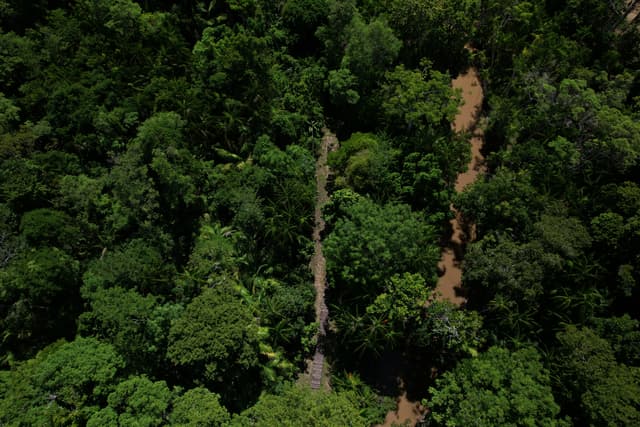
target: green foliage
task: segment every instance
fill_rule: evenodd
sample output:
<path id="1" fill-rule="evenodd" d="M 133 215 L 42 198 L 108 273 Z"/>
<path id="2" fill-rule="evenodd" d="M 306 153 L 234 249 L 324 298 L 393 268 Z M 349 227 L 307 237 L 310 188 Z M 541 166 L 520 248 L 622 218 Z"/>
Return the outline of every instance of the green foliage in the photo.
<path id="1" fill-rule="evenodd" d="M 440 133 L 444 122 L 447 128 L 457 112 L 460 101 L 460 96 L 451 89 L 449 76 L 431 69 L 429 63 L 422 63 L 421 71 L 407 70 L 402 65 L 385 74 L 385 83 L 382 88 L 384 118 L 388 127 L 392 132 L 423 136 Z"/>
<path id="2" fill-rule="evenodd" d="M 125 358 L 128 367 L 140 372 L 153 372 L 163 365 L 167 344 L 167 336 L 171 322 L 179 317 L 182 311 L 182 306 L 170 304 L 160 305 L 156 297 L 150 296 L 143 297 L 134 290 L 125 290 L 118 287 L 106 289 L 101 289 L 90 295 L 91 310 L 80 315 L 78 328 L 81 335 L 94 336 L 110 342 L 118 352 Z"/>
<path id="3" fill-rule="evenodd" d="M 627 365 L 634 366 L 638 366 L 640 361 L 640 321 L 633 319 L 627 314 L 622 315 L 624 316 L 617 317 L 594 319 L 594 325 L 593 329 L 601 337 L 607 339 L 610 343 L 618 361 Z"/>
<path id="4" fill-rule="evenodd" d="M 81 223 L 88 225 L 92 223 L 98 222 L 99 214 L 104 207 L 106 201 L 102 194 L 104 183 L 99 179 L 83 175 L 65 175 L 60 180 L 60 193 L 56 203 L 59 207 L 73 216 Z M 98 226 L 94 225 L 94 228 Z"/>
<path id="5" fill-rule="evenodd" d="M 173 395 L 163 380 L 154 382 L 144 376 L 134 376 L 118 384 L 115 389 L 108 397 L 108 406 L 95 413 L 87 422 L 87 427 L 95 427 L 107 425 L 129 425 L 143 427 L 157 427 L 165 424 L 169 406 Z"/>
<path id="6" fill-rule="evenodd" d="M 72 2 L 0 0 L 0 249 L 0 361 L 13 370 L 0 372 L 0 425 L 110 425 L 227 424 L 232 418 L 219 401 L 238 414 L 262 398 L 233 422 L 243 425 L 356 425 L 380 422 L 388 403 L 378 397 L 367 369 L 397 353 L 444 371 L 488 343 L 530 342 L 545 351 L 545 364 L 554 368 L 555 392 L 574 425 L 637 425 L 638 344 L 637 301 L 640 276 L 639 101 L 637 25 L 625 23 L 626 1 L 378 0 L 188 1 L 79 0 Z M 446 389 L 454 397 L 434 408 L 439 424 L 554 425 L 557 411 L 536 355 L 501 350 L 463 362 L 446 379 L 491 377 L 492 386 L 472 391 Z M 469 161 L 469 135 L 454 133 L 451 123 L 461 103 L 449 80 L 470 62 L 477 67 L 485 97 L 475 134 L 485 133 L 483 176 L 454 200 L 469 239 L 454 250 L 463 263 L 467 305 L 463 310 L 429 298 L 441 241 L 445 240 L 456 178 Z M 331 157 L 330 201 L 324 210 L 331 320 L 326 339 L 317 340 L 309 262 L 315 198 L 315 153 L 324 125 L 338 134 L 343 144 Z M 336 369 L 353 372 L 331 395 L 281 385 L 297 376 L 316 343 L 323 345 Z M 70 339 L 78 333 L 84 337 L 37 352 L 62 336 Z M 569 329 L 554 338 L 568 323 L 594 329 Z"/>
<path id="7" fill-rule="evenodd" d="M 223 228 L 216 224 L 210 225 L 206 221 L 200 226 L 200 231 L 191 254 L 184 276 L 179 279 L 180 293 L 182 297 L 190 299 L 200 294 L 203 288 L 220 284 L 237 277 L 238 273 L 238 266 L 242 261 L 235 250 L 235 243 L 239 237 L 231 230 Z"/>
<path id="8" fill-rule="evenodd" d="M 624 218 L 619 214 L 611 212 L 607 212 L 599 215 L 592 219 L 591 224 L 591 233 L 596 243 L 602 244 L 605 248 L 615 249 L 617 248 L 624 233 Z"/>
<path id="9" fill-rule="evenodd" d="M 612 35 L 611 30 L 624 19 L 624 12 L 626 8 L 626 2 L 619 0 L 603 3 L 591 0 L 574 0 L 566 3 L 565 8 L 559 12 L 556 18 L 560 26 L 582 43 L 593 48 L 603 47 L 603 44 L 611 41 Z"/>
<path id="10" fill-rule="evenodd" d="M 50 135 L 52 130 L 48 122 L 43 120 L 35 123 L 28 121 L 20 125 L 16 131 L 10 133 L 0 134 L 0 159 L 6 159 L 25 156 L 32 154 L 37 143 L 42 142 Z"/>
<path id="11" fill-rule="evenodd" d="M 345 373 L 337 375 L 333 375 L 331 381 L 332 389 L 343 394 L 350 393 L 355 397 L 354 401 L 361 408 L 360 414 L 365 420 L 367 425 L 374 425 L 383 422 L 388 413 L 396 410 L 397 404 L 394 398 L 379 395 L 375 390 L 364 382 L 357 373 Z"/>
<path id="12" fill-rule="evenodd" d="M 169 294 L 171 287 L 170 279 L 173 273 L 173 266 L 166 263 L 158 249 L 149 242 L 141 239 L 134 239 L 112 251 L 104 249 L 101 258 L 92 261 L 84 275 L 83 279 L 84 283 L 83 291 L 87 296 L 98 290 L 118 286 L 129 289 L 136 289 L 140 294 L 145 295 L 149 293 L 160 294 Z"/>
<path id="13" fill-rule="evenodd" d="M 206 199 L 202 192 L 209 190 L 209 179 L 212 172 L 210 163 L 195 158 L 187 149 L 177 149 L 171 146 L 164 148 L 157 148 L 153 150 L 152 157 L 149 167 L 149 173 L 153 176 L 156 188 L 159 194 L 159 205 L 165 221 L 168 225 L 174 239 L 178 243 L 177 248 L 182 251 L 188 251 L 188 244 L 182 245 L 183 241 L 189 239 L 194 230 L 192 225 L 203 212 Z"/>
<path id="14" fill-rule="evenodd" d="M 211 127 L 206 133 L 221 139 L 225 148 L 237 154 L 251 135 L 249 123 L 255 120 L 260 122 L 263 117 L 268 117 L 266 102 L 272 97 L 269 70 L 274 59 L 267 52 L 269 40 L 264 37 L 256 37 L 243 27 L 237 27 L 233 30 L 223 26 L 206 28 L 201 39 L 193 47 L 193 63 L 194 75 L 203 91 L 200 95 L 219 109 L 212 114 L 207 112 L 202 124 L 203 128 Z"/>
<path id="15" fill-rule="evenodd" d="M 3 31 L 0 38 L 3 50 L 0 54 L 0 81 L 2 85 L 5 96 L 9 96 L 17 90 L 17 88 L 29 78 L 33 78 L 39 68 L 38 63 L 41 56 L 36 53 L 36 43 L 32 40 L 28 38 L 20 36 L 14 32 L 10 31 L 4 23 L 2 25 Z M 19 110 L 15 110 L 16 106 L 10 99 L 6 98 L 2 101 L 4 120 L 14 120 Z"/>
<path id="16" fill-rule="evenodd" d="M 182 148 L 183 144 L 183 129 L 185 124 L 180 115 L 174 112 L 163 112 L 155 114 L 144 122 L 138 127 L 136 141 L 140 144 L 145 155 L 149 155 L 155 148 L 167 148 L 169 147 Z"/>
<path id="17" fill-rule="evenodd" d="M 347 31 L 348 37 L 341 64 L 341 68 L 348 68 L 358 79 L 366 90 L 383 75 L 386 70 L 395 60 L 401 47 L 401 42 L 395 36 L 385 20 L 378 18 L 366 23 L 356 14 L 350 24 Z"/>
<path id="18" fill-rule="evenodd" d="M 315 297 L 313 287 L 306 280 L 296 284 L 292 283 L 286 284 L 274 279 L 267 279 L 256 277 L 252 280 L 251 293 L 246 296 L 251 305 L 255 307 L 260 316 L 261 323 L 268 333 L 263 344 L 269 343 L 274 349 L 283 349 L 294 354 L 299 359 L 307 341 L 317 330 L 317 325 L 311 323 L 314 314 L 313 305 Z M 274 363 L 278 358 L 273 358 Z"/>
<path id="19" fill-rule="evenodd" d="M 226 402 L 232 401 L 236 405 L 245 403 L 248 397 L 256 394 L 258 384 L 255 384 L 259 359 L 259 329 L 249 307 L 243 303 L 232 283 L 221 283 L 212 288 L 207 289 L 187 306 L 182 314 L 171 326 L 167 354 L 170 361 L 198 383 L 211 386 L 214 390 L 219 391 Z"/>
<path id="20" fill-rule="evenodd" d="M 498 347 L 493 347 L 476 358 L 461 361 L 452 371 L 446 373 L 436 381 L 436 385 L 430 388 L 431 397 L 428 402 L 430 410 L 429 417 L 433 424 L 439 426 L 462 426 L 466 425 L 493 426 L 511 425 L 516 426 L 536 425 L 549 426 L 566 426 L 570 424 L 559 418 L 560 407 L 555 403 L 550 385 L 549 375 L 540 361 L 540 355 L 532 347 L 512 352 Z"/>
<path id="21" fill-rule="evenodd" d="M 590 185 L 599 180 L 620 177 L 635 164 L 636 153 L 640 144 L 635 132 L 637 125 L 615 98 L 611 92 L 629 93 L 625 83 L 603 80 L 596 84 L 605 86 L 612 85 L 623 87 L 612 90 L 596 91 L 591 83 L 583 79 L 564 79 L 555 82 L 546 72 L 523 73 L 518 91 L 513 100 L 528 104 L 524 110 L 514 109 L 513 104 L 495 109 L 495 123 L 505 126 L 504 132 L 509 142 L 526 141 L 526 144 L 516 144 L 512 149 L 501 154 L 513 169 L 527 167 L 540 184 L 557 191 L 565 191 L 567 184 L 573 180 Z"/>
<path id="22" fill-rule="evenodd" d="M 10 131 L 13 123 L 17 122 L 19 120 L 19 116 L 20 108 L 14 105 L 12 101 L 6 98 L 4 94 L 0 92 L 0 134 L 5 133 Z"/>
<path id="23" fill-rule="evenodd" d="M 298 60 L 288 56 L 283 56 L 282 64 L 273 67 L 271 71 L 274 88 L 274 92 L 277 97 L 271 101 L 271 122 L 269 129 L 273 139 L 281 145 L 286 142 L 298 143 L 304 139 L 305 135 L 310 134 L 317 135 L 324 116 L 323 106 L 320 101 L 325 79 L 326 71 L 324 67 L 312 60 Z"/>
<path id="24" fill-rule="evenodd" d="M 73 425 L 84 424 L 114 388 L 118 372 L 124 365 L 123 360 L 110 345 L 101 343 L 92 338 L 78 338 L 69 344 L 61 341 L 48 347 L 31 360 L 18 366 L 10 372 L 3 372 L 2 382 L 3 386 L 0 395 L 0 420 L 8 425 Z"/>
<path id="25" fill-rule="evenodd" d="M 11 207 L 14 212 L 21 214 L 29 210 L 46 206 L 45 200 L 53 199 L 58 191 L 61 176 L 68 174 L 78 174 L 80 169 L 78 156 L 58 151 L 52 150 L 45 153 L 36 153 L 29 159 L 20 158 L 10 159 L 3 162 L 0 172 L 0 198 Z"/>
<path id="26" fill-rule="evenodd" d="M 394 275 L 406 272 L 419 274 L 429 282 L 434 276 L 434 269 L 440 252 L 434 244 L 434 229 L 423 221 L 419 214 L 412 213 L 407 205 L 397 204 L 377 205 L 365 198 L 361 198 L 349 206 L 342 213 L 342 217 L 336 220 L 332 231 L 325 241 L 325 252 L 331 284 L 339 289 L 344 299 L 352 298 L 356 295 L 375 295 L 386 279 Z"/>
<path id="27" fill-rule="evenodd" d="M 4 268 L 17 254 L 22 246 L 12 230 L 15 220 L 10 210 L 4 205 L 0 203 L 0 268 Z"/>
<path id="28" fill-rule="evenodd" d="M 343 217 L 345 212 L 347 212 L 355 205 L 362 202 L 365 197 L 348 188 L 338 189 L 332 193 L 330 198 L 322 208 L 323 214 L 323 218 L 329 223 L 335 222 L 338 218 Z"/>
<path id="29" fill-rule="evenodd" d="M 483 56 L 487 67 L 493 70 L 504 69 L 510 69 L 511 61 L 515 54 L 520 53 L 531 39 L 540 22 L 542 4 L 521 0 L 515 2 L 502 0 L 480 1 L 479 24 L 476 30 L 476 38 L 485 49 Z"/>
<path id="30" fill-rule="evenodd" d="M 435 223 L 441 222 L 449 206 L 451 197 L 450 183 L 446 181 L 444 171 L 452 167 L 451 173 L 456 164 L 449 163 L 444 170 L 440 165 L 440 159 L 433 153 L 424 154 L 419 152 L 412 152 L 404 157 L 400 178 L 401 182 L 401 193 L 405 202 L 417 209 L 422 209 L 430 214 L 430 222 Z"/>
<path id="31" fill-rule="evenodd" d="M 288 385 L 283 388 L 282 392 L 276 395 L 268 394 L 262 395 L 256 404 L 233 419 L 230 426 L 268 426 L 279 425 L 289 427 L 297 426 L 301 424 L 308 426 L 336 427 L 344 425 L 346 420 L 352 427 L 368 425 L 360 415 L 354 396 L 349 393 L 314 391 L 302 386 Z"/>
<path id="32" fill-rule="evenodd" d="M 458 173 L 464 170 L 469 161 L 469 147 L 466 139 L 452 134 L 451 125 L 460 105 L 460 94 L 453 91 L 450 84 L 450 77 L 446 74 L 433 70 L 430 63 L 425 60 L 420 63 L 421 70 L 406 70 L 402 64 L 391 72 L 387 72 L 380 93 L 383 118 L 387 131 L 405 143 L 402 147 L 404 152 L 403 192 L 411 197 L 411 201 L 416 201 L 414 197 L 426 193 L 433 197 L 432 192 L 441 192 L 445 186 L 453 186 Z M 439 205 L 431 201 L 429 205 Z M 434 198 L 439 199 L 441 195 Z"/>
<path id="33" fill-rule="evenodd" d="M 476 9 L 479 2 L 472 0 L 447 1 L 437 0 L 424 1 L 420 0 L 393 0 L 388 7 L 389 22 L 397 35 L 404 41 L 403 58 L 409 65 L 416 65 L 420 59 L 427 57 L 432 58 L 440 69 L 449 69 L 454 70 L 461 65 L 461 60 L 465 58 L 464 47 L 473 28 L 473 19 L 476 15 Z"/>
<path id="34" fill-rule="evenodd" d="M 30 208 L 38 205 L 37 200 L 48 196 L 48 188 L 39 181 L 39 169 L 32 161 L 21 159 L 3 161 L 0 173 L 0 196 L 4 202 L 10 205 L 13 210 L 19 213 L 26 211 Z"/>
<path id="35" fill-rule="evenodd" d="M 358 81 L 348 68 L 342 68 L 338 70 L 331 70 L 329 73 L 327 85 L 329 94 L 333 103 L 337 105 L 350 104 L 357 104 L 360 98 L 360 96 L 357 90 L 358 86 Z"/>
<path id="36" fill-rule="evenodd" d="M 472 304 L 486 312 L 486 317 L 489 322 L 496 324 L 495 329 L 501 336 L 521 337 L 534 336 L 541 331 L 540 315 L 547 307 L 545 296 L 552 290 L 544 288 L 552 284 L 551 280 L 562 268 L 562 258 L 556 254 L 545 251 L 540 242 L 534 241 L 524 244 L 519 244 L 507 239 L 495 240 L 491 238 L 486 238 L 481 241 L 470 245 L 466 256 L 463 280 L 464 287 L 472 292 Z"/>
<path id="37" fill-rule="evenodd" d="M 145 154 L 141 143 L 133 143 L 117 161 L 115 167 L 112 168 L 106 181 L 107 187 L 110 191 L 109 206 L 105 220 L 108 236 L 122 236 L 138 230 L 148 231 L 154 222 L 159 221 L 159 194 L 149 173 L 149 167 L 145 161 Z"/>
<path id="38" fill-rule="evenodd" d="M 314 162 L 310 152 L 306 149 L 297 145 L 290 145 L 284 150 L 277 148 L 266 137 L 261 137 L 256 144 L 254 153 L 258 166 L 264 170 L 266 181 L 258 193 L 267 200 L 265 204 L 265 226 L 263 237 L 267 239 L 273 247 L 274 255 L 290 259 L 296 259 L 300 249 L 306 242 L 304 236 L 311 235 L 311 221 L 314 199 L 314 184 L 310 179 L 314 174 Z"/>
<path id="39" fill-rule="evenodd" d="M 330 154 L 329 163 L 335 173 L 340 175 L 336 178 L 336 187 L 348 186 L 358 193 L 369 196 L 376 200 L 387 201 L 399 193 L 399 175 L 396 171 L 399 151 L 392 149 L 384 139 L 371 134 L 354 133 L 349 139 L 341 143 L 339 150 Z"/>
<path id="40" fill-rule="evenodd" d="M 69 216 L 62 212 L 50 209 L 37 209 L 26 213 L 21 219 L 20 228 L 22 236 L 30 246 L 55 246 L 67 250 L 78 246 L 83 237 L 78 227 L 74 225 L 72 220 Z"/>
<path id="41" fill-rule="evenodd" d="M 583 255 L 586 249 L 590 248 L 593 234 L 590 235 L 586 227 L 582 224 L 578 218 L 572 217 L 565 217 L 543 214 L 538 222 L 534 225 L 535 231 L 549 251 L 554 252 L 566 258 L 576 258 Z"/>
<path id="42" fill-rule="evenodd" d="M 286 0 L 283 4 L 281 13 L 283 22 L 285 26 L 300 37 L 301 41 L 309 43 L 311 41 L 318 26 L 323 23 L 326 15 L 326 11 L 329 2 L 325 0 L 320 1 L 314 0 Z"/>
<path id="43" fill-rule="evenodd" d="M 336 290 L 332 294 L 332 317 L 335 321 L 341 345 L 345 350 L 362 356 L 366 351 L 379 355 L 385 349 L 392 348 L 408 339 L 408 333 L 403 337 L 402 331 L 411 330 L 417 325 L 430 290 L 435 281 L 434 269 L 440 253 L 434 243 L 434 228 L 426 224 L 419 214 L 411 212 L 407 205 L 391 204 L 380 206 L 363 197 L 351 197 L 352 192 L 336 192 L 337 197 L 329 209 L 335 210 L 332 231 L 325 240 L 324 252 L 326 257 L 330 285 Z"/>
<path id="44" fill-rule="evenodd" d="M 173 404 L 173 409 L 169 417 L 171 425 L 186 427 L 193 427 L 209 425 L 226 425 L 230 419 L 229 413 L 219 402 L 219 396 L 202 387 L 198 387 L 187 391 L 181 396 L 174 399 Z"/>
<path id="45" fill-rule="evenodd" d="M 354 348 L 361 356 L 366 352 L 371 352 L 378 356 L 386 349 L 391 349 L 412 339 L 412 332 L 422 324 L 425 306 L 432 288 L 426 284 L 424 278 L 419 274 L 404 273 L 403 275 L 396 274 L 387 279 L 382 287 L 378 290 L 378 294 L 363 294 L 344 307 L 338 306 L 332 309 L 332 317 L 335 321 L 341 339 L 347 349 Z M 403 337 L 400 331 L 405 331 Z"/>
<path id="46" fill-rule="evenodd" d="M 373 316 L 384 316 L 385 320 L 405 327 L 407 323 L 417 321 L 420 317 L 422 309 L 430 294 L 430 289 L 426 286 L 424 278 L 418 274 L 412 274 L 406 273 L 401 276 L 396 274 L 388 280 L 382 293 L 378 294 L 373 303 L 366 308 L 367 313 Z"/>
<path id="47" fill-rule="evenodd" d="M 457 208 L 462 214 L 466 222 L 475 224 L 478 237 L 483 236 L 487 230 L 497 230 L 517 234 L 526 234 L 530 233 L 537 219 L 534 215 L 541 210 L 543 197 L 538 194 L 531 183 L 529 174 L 525 171 L 515 172 L 504 168 L 498 170 L 485 181 L 483 180 L 477 182 L 468 188 L 458 196 L 455 202 Z"/>
<path id="48" fill-rule="evenodd" d="M 358 10 L 355 0 L 328 0 L 327 23 L 319 27 L 316 34 L 323 44 L 325 48 L 324 54 L 332 68 L 339 68 L 344 52 L 350 36 L 350 26 L 354 19 L 361 19 Z"/>
<path id="49" fill-rule="evenodd" d="M 485 341 L 484 337 L 482 317 L 476 311 L 459 309 L 447 301 L 436 301 L 429 301 L 422 319 L 418 323 L 412 338 L 412 343 L 415 347 L 428 350 L 431 354 L 436 355 L 440 362 L 450 363 L 467 355 L 476 356 L 478 351 Z"/>
<path id="50" fill-rule="evenodd" d="M 79 304 L 79 263 L 59 248 L 44 248 L 27 251 L 12 259 L 6 268 L 0 270 L 0 324 L 3 333 L 2 358 L 5 363 L 9 353 L 15 352 L 19 355 L 33 354 L 36 350 L 60 337 L 67 335 L 69 330 L 73 327 Z"/>

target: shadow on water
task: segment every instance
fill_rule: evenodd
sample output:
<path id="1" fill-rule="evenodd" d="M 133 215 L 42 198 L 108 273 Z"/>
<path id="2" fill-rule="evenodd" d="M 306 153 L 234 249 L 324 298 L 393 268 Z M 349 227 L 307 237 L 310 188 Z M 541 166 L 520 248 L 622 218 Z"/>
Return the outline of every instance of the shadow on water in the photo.
<path id="1" fill-rule="evenodd" d="M 416 357 L 415 351 L 406 351 L 395 349 L 387 350 L 376 356 L 369 354 L 365 357 L 357 357 L 352 353 L 332 354 L 331 359 L 340 362 L 333 365 L 335 372 L 355 372 L 360 376 L 361 380 L 382 395 L 394 398 L 406 392 L 408 400 L 419 401 L 427 396 L 428 387 L 433 383 L 433 371 L 430 367 L 435 365 L 426 357 Z"/>

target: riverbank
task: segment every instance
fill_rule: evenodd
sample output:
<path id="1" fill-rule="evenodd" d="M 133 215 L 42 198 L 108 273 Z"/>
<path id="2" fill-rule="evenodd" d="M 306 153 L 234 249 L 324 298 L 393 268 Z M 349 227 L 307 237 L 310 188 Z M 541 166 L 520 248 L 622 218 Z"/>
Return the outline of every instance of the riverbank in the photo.
<path id="1" fill-rule="evenodd" d="M 481 152 L 484 141 L 484 137 L 481 130 L 476 126 L 483 103 L 483 93 L 477 70 L 472 67 L 452 81 L 452 88 L 461 90 L 461 95 L 464 103 L 459 109 L 452 125 L 455 132 L 470 132 L 471 158 L 466 171 L 458 175 L 455 186 L 456 192 L 461 192 L 468 185 L 474 182 L 484 170 L 484 158 Z M 461 295 L 461 286 L 462 272 L 461 265 L 464 243 L 473 240 L 473 236 L 467 236 L 462 230 L 459 213 L 452 207 L 455 217 L 450 221 L 451 227 L 451 237 L 442 249 L 441 258 L 438 267 L 443 274 L 439 277 L 435 291 L 438 299 L 450 301 L 459 307 L 467 300 Z M 389 412 L 381 427 L 390 427 L 394 424 L 401 424 L 408 421 L 410 426 L 415 426 L 417 422 L 424 414 L 426 409 L 418 402 L 410 401 L 405 391 L 398 399 L 398 405 L 396 411 Z"/>

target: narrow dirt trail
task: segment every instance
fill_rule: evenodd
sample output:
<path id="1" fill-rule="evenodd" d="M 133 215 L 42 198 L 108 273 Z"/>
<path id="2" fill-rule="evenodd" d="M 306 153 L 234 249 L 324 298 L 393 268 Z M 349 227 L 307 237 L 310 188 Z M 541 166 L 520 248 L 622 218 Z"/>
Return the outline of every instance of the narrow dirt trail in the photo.
<path id="1" fill-rule="evenodd" d="M 314 277 L 314 286 L 316 293 L 315 304 L 316 320 L 319 324 L 318 335 L 318 342 L 315 353 L 308 372 L 312 389 L 319 389 L 323 382 L 324 352 L 322 346 L 322 339 L 326 334 L 325 328 L 328 321 L 328 309 L 325 302 L 325 287 L 327 283 L 326 274 L 326 260 L 323 254 L 322 233 L 325 227 L 325 222 L 322 216 L 322 207 L 328 202 L 329 198 L 326 188 L 327 181 L 329 174 L 329 168 L 327 164 L 328 153 L 337 149 L 338 143 L 337 137 L 327 129 L 323 127 L 323 136 L 316 165 L 316 200 L 314 216 L 314 226 L 313 230 L 314 252 L 310 262 L 310 267 Z"/>
<path id="2" fill-rule="evenodd" d="M 481 153 L 481 149 L 484 141 L 482 131 L 475 127 L 482 107 L 483 97 L 482 89 L 476 69 L 472 67 L 452 81 L 452 88 L 462 90 L 462 98 L 464 102 L 454 120 L 453 129 L 457 132 L 471 131 L 471 160 L 468 166 L 468 170 L 458 175 L 455 186 L 456 192 L 460 192 L 468 185 L 474 182 L 483 170 L 484 159 Z M 442 248 L 441 259 L 437 267 L 445 273 L 438 280 L 435 292 L 440 300 L 447 300 L 459 306 L 466 301 L 459 293 L 461 284 L 462 272 L 460 264 L 464 242 L 472 240 L 474 236 L 466 236 L 460 225 L 460 217 L 457 211 L 451 207 L 456 217 L 450 221 L 452 233 L 449 242 Z M 394 423 L 399 424 L 406 422 L 413 427 L 425 412 L 425 408 L 418 402 L 409 401 L 406 392 L 399 397 L 397 410 L 388 413 L 384 423 L 379 427 L 391 427 Z"/>

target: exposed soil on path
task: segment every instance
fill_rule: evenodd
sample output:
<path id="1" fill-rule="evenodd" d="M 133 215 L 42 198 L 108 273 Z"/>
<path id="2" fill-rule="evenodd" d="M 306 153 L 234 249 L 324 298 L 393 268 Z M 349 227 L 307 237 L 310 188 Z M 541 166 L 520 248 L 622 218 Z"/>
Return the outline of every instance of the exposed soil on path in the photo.
<path id="1" fill-rule="evenodd" d="M 468 166 L 468 170 L 458 175 L 455 186 L 456 192 L 461 192 L 466 186 L 476 181 L 478 175 L 484 171 L 484 158 L 480 152 L 484 141 L 482 131 L 476 127 L 483 100 L 483 93 L 476 69 L 472 67 L 452 81 L 453 88 L 462 90 L 462 98 L 464 102 L 454 120 L 453 127 L 456 132 L 471 132 L 471 160 Z M 450 221 L 452 234 L 446 245 L 442 248 L 441 259 L 438 265 L 439 270 L 444 272 L 439 278 L 435 291 L 439 299 L 450 301 L 459 306 L 466 301 L 464 297 L 460 295 L 461 277 L 462 279 L 461 261 L 463 246 L 466 242 L 473 240 L 474 236 L 466 236 L 461 227 L 459 214 L 452 208 L 455 218 Z M 410 426 L 415 426 L 417 422 L 424 414 L 426 409 L 418 402 L 409 401 L 406 391 L 398 399 L 397 411 L 389 412 L 381 427 L 391 427 L 394 423 L 401 424 L 408 421 Z"/>
<path id="2" fill-rule="evenodd" d="M 316 165 L 316 200 L 314 216 L 314 226 L 313 230 L 314 252 L 310 262 L 310 268 L 314 277 L 314 286 L 316 293 L 315 303 L 316 321 L 319 325 L 318 334 L 318 343 L 314 357 L 309 367 L 310 384 L 313 389 L 318 389 L 323 383 L 328 387 L 328 381 L 323 382 L 324 354 L 322 346 L 322 339 L 326 334 L 325 328 L 328 321 L 328 311 L 325 301 L 325 288 L 327 283 L 326 274 L 326 260 L 323 254 L 322 237 L 321 235 L 325 227 L 325 222 L 322 216 L 322 207 L 328 202 L 329 198 L 326 188 L 327 181 L 329 174 L 329 168 L 327 164 L 328 152 L 338 149 L 338 139 L 328 129 L 324 128 L 320 149 Z"/>

